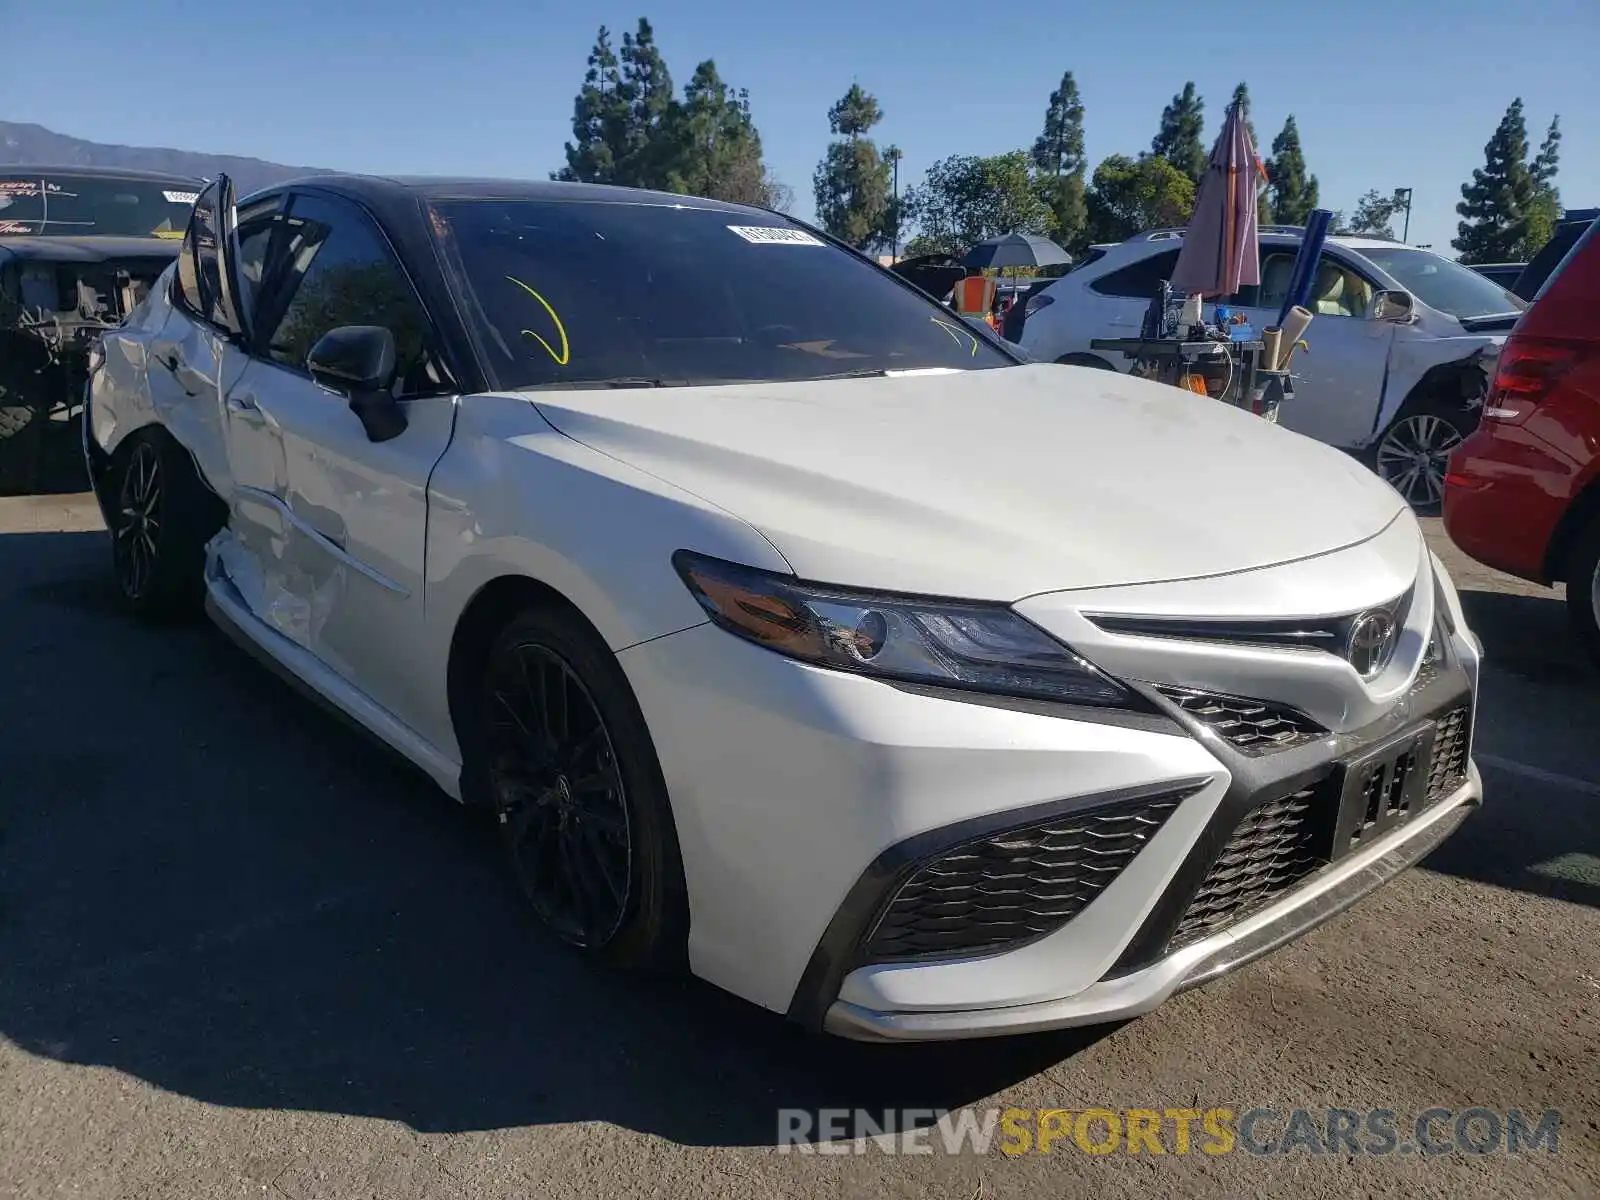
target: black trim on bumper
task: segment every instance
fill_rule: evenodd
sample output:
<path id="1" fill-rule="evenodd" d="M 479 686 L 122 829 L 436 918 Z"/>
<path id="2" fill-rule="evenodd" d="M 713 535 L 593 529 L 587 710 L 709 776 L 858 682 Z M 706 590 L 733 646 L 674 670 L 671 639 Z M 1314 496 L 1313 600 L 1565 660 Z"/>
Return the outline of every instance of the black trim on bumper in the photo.
<path id="1" fill-rule="evenodd" d="M 1104 979 L 1116 978 L 1144 969 L 1165 956 L 1189 906 L 1246 815 L 1268 801 L 1323 783 L 1337 772 L 1341 763 L 1472 700 L 1471 684 L 1463 668 L 1453 661 L 1441 662 L 1430 677 L 1424 677 L 1380 719 L 1358 730 L 1326 737 L 1316 743 L 1259 758 L 1241 754 L 1208 729 L 1190 724 L 1195 736 L 1229 769 L 1234 780 L 1164 893 Z M 1327 849 L 1331 858 L 1335 830 L 1329 825 Z M 1290 894 L 1301 880 L 1278 895 Z"/>
<path id="2" fill-rule="evenodd" d="M 1191 795 L 1211 781 L 1207 776 L 1066 798 L 980 816 L 917 834 L 886 849 L 862 872 L 831 920 L 811 956 L 787 1010 L 788 1017 L 819 1031 L 846 975 L 864 962 L 859 953 L 881 913 L 901 885 L 920 865 L 971 842 L 1067 816 L 1075 816 L 1167 795 Z M 1010 944 L 990 953 L 1004 953 L 1016 947 Z"/>

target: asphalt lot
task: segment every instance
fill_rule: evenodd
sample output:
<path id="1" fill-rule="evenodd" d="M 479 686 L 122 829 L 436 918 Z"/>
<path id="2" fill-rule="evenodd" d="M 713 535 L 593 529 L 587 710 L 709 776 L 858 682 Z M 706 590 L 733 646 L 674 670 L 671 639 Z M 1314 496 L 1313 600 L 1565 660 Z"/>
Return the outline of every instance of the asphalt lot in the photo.
<path id="1" fill-rule="evenodd" d="M 1489 803 L 1428 862 L 1297 944 L 1123 1027 L 955 1046 L 871 1047 L 821 1041 L 694 981 L 642 983 L 589 971 L 543 937 L 510 894 L 486 826 L 275 681 L 209 627 L 153 632 L 118 615 L 109 596 L 105 539 L 86 497 L 0 499 L 0 1197 L 482 1197 L 555 1195 L 928 1197 L 1278 1195 L 1595 1196 L 1600 1160 L 1600 675 L 1580 664 L 1557 597 L 1449 558 L 1489 657 L 1477 740 Z M 1067 1141 L 1046 1155 L 893 1155 L 776 1153 L 778 1108 L 955 1108 L 959 1106 L 1213 1108 L 1560 1109 L 1557 1153 L 1419 1156 L 1087 1155 Z"/>

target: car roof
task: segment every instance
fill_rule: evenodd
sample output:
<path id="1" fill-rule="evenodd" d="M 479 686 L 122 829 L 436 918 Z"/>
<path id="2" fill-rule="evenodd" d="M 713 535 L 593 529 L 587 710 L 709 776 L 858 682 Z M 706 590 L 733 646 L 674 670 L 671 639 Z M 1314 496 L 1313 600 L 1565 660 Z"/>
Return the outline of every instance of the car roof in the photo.
<path id="1" fill-rule="evenodd" d="M 54 165 L 15 164 L 0 166 L 0 175 L 39 175 L 159 183 L 180 183 L 189 187 L 205 183 L 201 178 L 178 174 L 137 169 L 75 165 Z"/>
<path id="2" fill-rule="evenodd" d="M 417 202 L 450 199 L 617 203 L 706 209 L 754 215 L 774 215 L 764 210 L 722 201 L 621 186 L 558 181 L 536 181 L 496 178 L 403 175 L 389 176 L 326 173 L 303 176 L 258 189 L 252 196 L 289 188 L 321 190 L 345 196 L 379 212 L 397 206 L 414 206 Z"/>

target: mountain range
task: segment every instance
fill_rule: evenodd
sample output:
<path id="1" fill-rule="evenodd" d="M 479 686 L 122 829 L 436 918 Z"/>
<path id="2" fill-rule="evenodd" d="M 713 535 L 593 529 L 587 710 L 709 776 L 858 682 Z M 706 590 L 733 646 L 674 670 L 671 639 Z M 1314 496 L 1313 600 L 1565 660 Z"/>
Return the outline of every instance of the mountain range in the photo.
<path id="1" fill-rule="evenodd" d="M 19 165 L 38 166 L 90 166 L 166 172 L 208 179 L 225 172 L 234 181 L 237 194 L 242 196 L 263 187 L 295 177 L 326 172 L 325 168 L 293 166 L 247 157 L 208 154 L 157 147 L 137 147 L 100 143 L 60 134 L 36 124 L 0 121 L 0 168 Z"/>

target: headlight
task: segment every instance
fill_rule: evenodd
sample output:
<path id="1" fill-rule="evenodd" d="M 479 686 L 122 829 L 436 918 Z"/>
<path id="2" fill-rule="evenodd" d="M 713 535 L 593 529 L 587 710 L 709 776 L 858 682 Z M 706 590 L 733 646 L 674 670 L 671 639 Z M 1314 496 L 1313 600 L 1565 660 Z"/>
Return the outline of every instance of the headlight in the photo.
<path id="1" fill-rule="evenodd" d="M 711 620 L 725 630 L 781 654 L 829 668 L 877 677 L 1085 705 L 1128 706 L 1137 703 L 1131 692 L 1005 606 L 850 591 L 802 583 L 787 577 L 679 550 L 673 564 Z"/>

